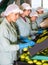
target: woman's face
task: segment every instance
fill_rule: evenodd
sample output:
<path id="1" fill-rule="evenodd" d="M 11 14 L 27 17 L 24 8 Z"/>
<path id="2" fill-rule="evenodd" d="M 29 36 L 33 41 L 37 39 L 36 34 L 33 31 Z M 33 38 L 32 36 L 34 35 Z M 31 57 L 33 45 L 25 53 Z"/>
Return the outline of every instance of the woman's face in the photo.
<path id="1" fill-rule="evenodd" d="M 26 17 L 27 16 L 30 14 L 31 10 L 25 10 L 24 12 Z"/>
<path id="2" fill-rule="evenodd" d="M 11 13 L 9 16 L 11 21 L 13 22 L 17 22 L 16 21 L 19 17 L 19 13 Z"/>
<path id="3" fill-rule="evenodd" d="M 40 10 L 39 9 L 38 14 L 43 14 L 45 12 Z"/>

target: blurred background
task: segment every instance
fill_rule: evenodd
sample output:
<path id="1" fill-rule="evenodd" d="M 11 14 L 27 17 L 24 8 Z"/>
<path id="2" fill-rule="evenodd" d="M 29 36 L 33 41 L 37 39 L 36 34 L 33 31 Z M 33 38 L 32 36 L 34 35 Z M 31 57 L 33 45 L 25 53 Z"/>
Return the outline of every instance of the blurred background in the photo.
<path id="1" fill-rule="evenodd" d="M 17 5 L 19 5 L 23 3 L 24 2 L 25 2 L 29 3 L 32 7 L 33 10 L 37 8 L 38 7 L 43 7 L 45 11 L 48 11 L 48 0 L 0 0 L 0 13 L 5 10 L 5 9 L 7 6 L 8 5 L 11 3 L 13 3 L 15 1 Z"/>

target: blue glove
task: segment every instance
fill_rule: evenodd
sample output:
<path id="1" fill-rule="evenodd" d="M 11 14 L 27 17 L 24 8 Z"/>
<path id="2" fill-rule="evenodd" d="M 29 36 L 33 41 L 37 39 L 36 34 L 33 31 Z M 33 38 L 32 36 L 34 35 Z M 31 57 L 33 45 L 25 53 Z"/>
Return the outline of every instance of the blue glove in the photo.
<path id="1" fill-rule="evenodd" d="M 35 44 L 35 42 L 33 41 L 31 41 L 26 44 L 29 46 L 34 46 Z"/>
<path id="2" fill-rule="evenodd" d="M 27 43 L 23 44 L 19 44 L 19 47 L 21 50 L 28 47 Z"/>
<path id="3" fill-rule="evenodd" d="M 39 29 L 41 30 L 38 30 L 37 34 L 42 34 L 43 32 L 43 30 Z"/>
<path id="4" fill-rule="evenodd" d="M 19 44 L 19 48 L 21 49 L 26 48 L 29 46 L 34 46 L 35 44 L 36 43 L 32 41 L 27 43 L 21 44 Z"/>
<path id="5" fill-rule="evenodd" d="M 20 39 L 24 42 L 30 42 L 30 40 L 26 37 L 24 37 L 20 36 Z"/>

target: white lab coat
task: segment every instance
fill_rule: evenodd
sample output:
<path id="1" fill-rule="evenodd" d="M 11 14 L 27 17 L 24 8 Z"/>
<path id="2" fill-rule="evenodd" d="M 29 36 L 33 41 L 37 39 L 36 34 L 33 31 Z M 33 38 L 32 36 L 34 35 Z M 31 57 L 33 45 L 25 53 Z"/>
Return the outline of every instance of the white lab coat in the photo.
<path id="1" fill-rule="evenodd" d="M 26 17 L 25 16 L 26 20 L 26 23 L 22 18 L 21 16 L 16 22 L 16 23 L 18 27 L 20 36 L 26 37 L 30 35 L 31 29 L 30 24 L 30 20 Z"/>
<path id="2" fill-rule="evenodd" d="M 32 21 L 31 24 L 31 29 L 32 29 L 31 33 L 32 35 L 32 39 L 35 39 L 36 38 L 36 34 L 38 31 L 38 25 L 36 21 Z"/>
<path id="3" fill-rule="evenodd" d="M 17 34 L 15 29 L 13 25 L 13 28 L 8 21 L 7 22 L 6 17 L 0 25 L 0 65 L 12 65 L 13 61 L 14 60 L 15 60 L 17 56 L 16 57 L 17 51 L 18 49 L 19 51 L 19 46 L 16 44 L 12 44 L 11 46 L 10 41 L 13 43 L 16 43 L 17 41 Z"/>
<path id="4" fill-rule="evenodd" d="M 33 30 L 37 30 L 38 29 L 38 25 L 36 21 L 35 21 L 31 22 L 32 31 Z"/>

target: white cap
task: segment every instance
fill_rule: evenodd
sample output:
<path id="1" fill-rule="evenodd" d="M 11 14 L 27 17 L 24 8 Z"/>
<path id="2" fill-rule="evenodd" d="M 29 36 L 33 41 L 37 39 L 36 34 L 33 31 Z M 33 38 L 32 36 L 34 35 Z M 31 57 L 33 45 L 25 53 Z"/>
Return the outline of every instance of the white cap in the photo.
<path id="1" fill-rule="evenodd" d="M 28 10 L 32 9 L 30 5 L 28 3 L 24 3 L 21 5 L 24 11 L 24 9 Z"/>
<path id="2" fill-rule="evenodd" d="M 35 10 L 39 11 L 43 11 L 44 9 L 41 7 L 39 7 Z"/>
<path id="3" fill-rule="evenodd" d="M 38 14 L 35 10 L 34 12 L 31 12 L 29 16 L 32 17 L 33 16 L 37 16 L 38 18 Z"/>
<path id="4" fill-rule="evenodd" d="M 12 4 L 11 4 L 7 7 L 5 11 L 1 13 L 1 16 L 8 16 L 9 14 L 14 12 L 15 13 L 22 13 L 23 11 L 19 9 L 19 7 L 14 3 Z"/>

